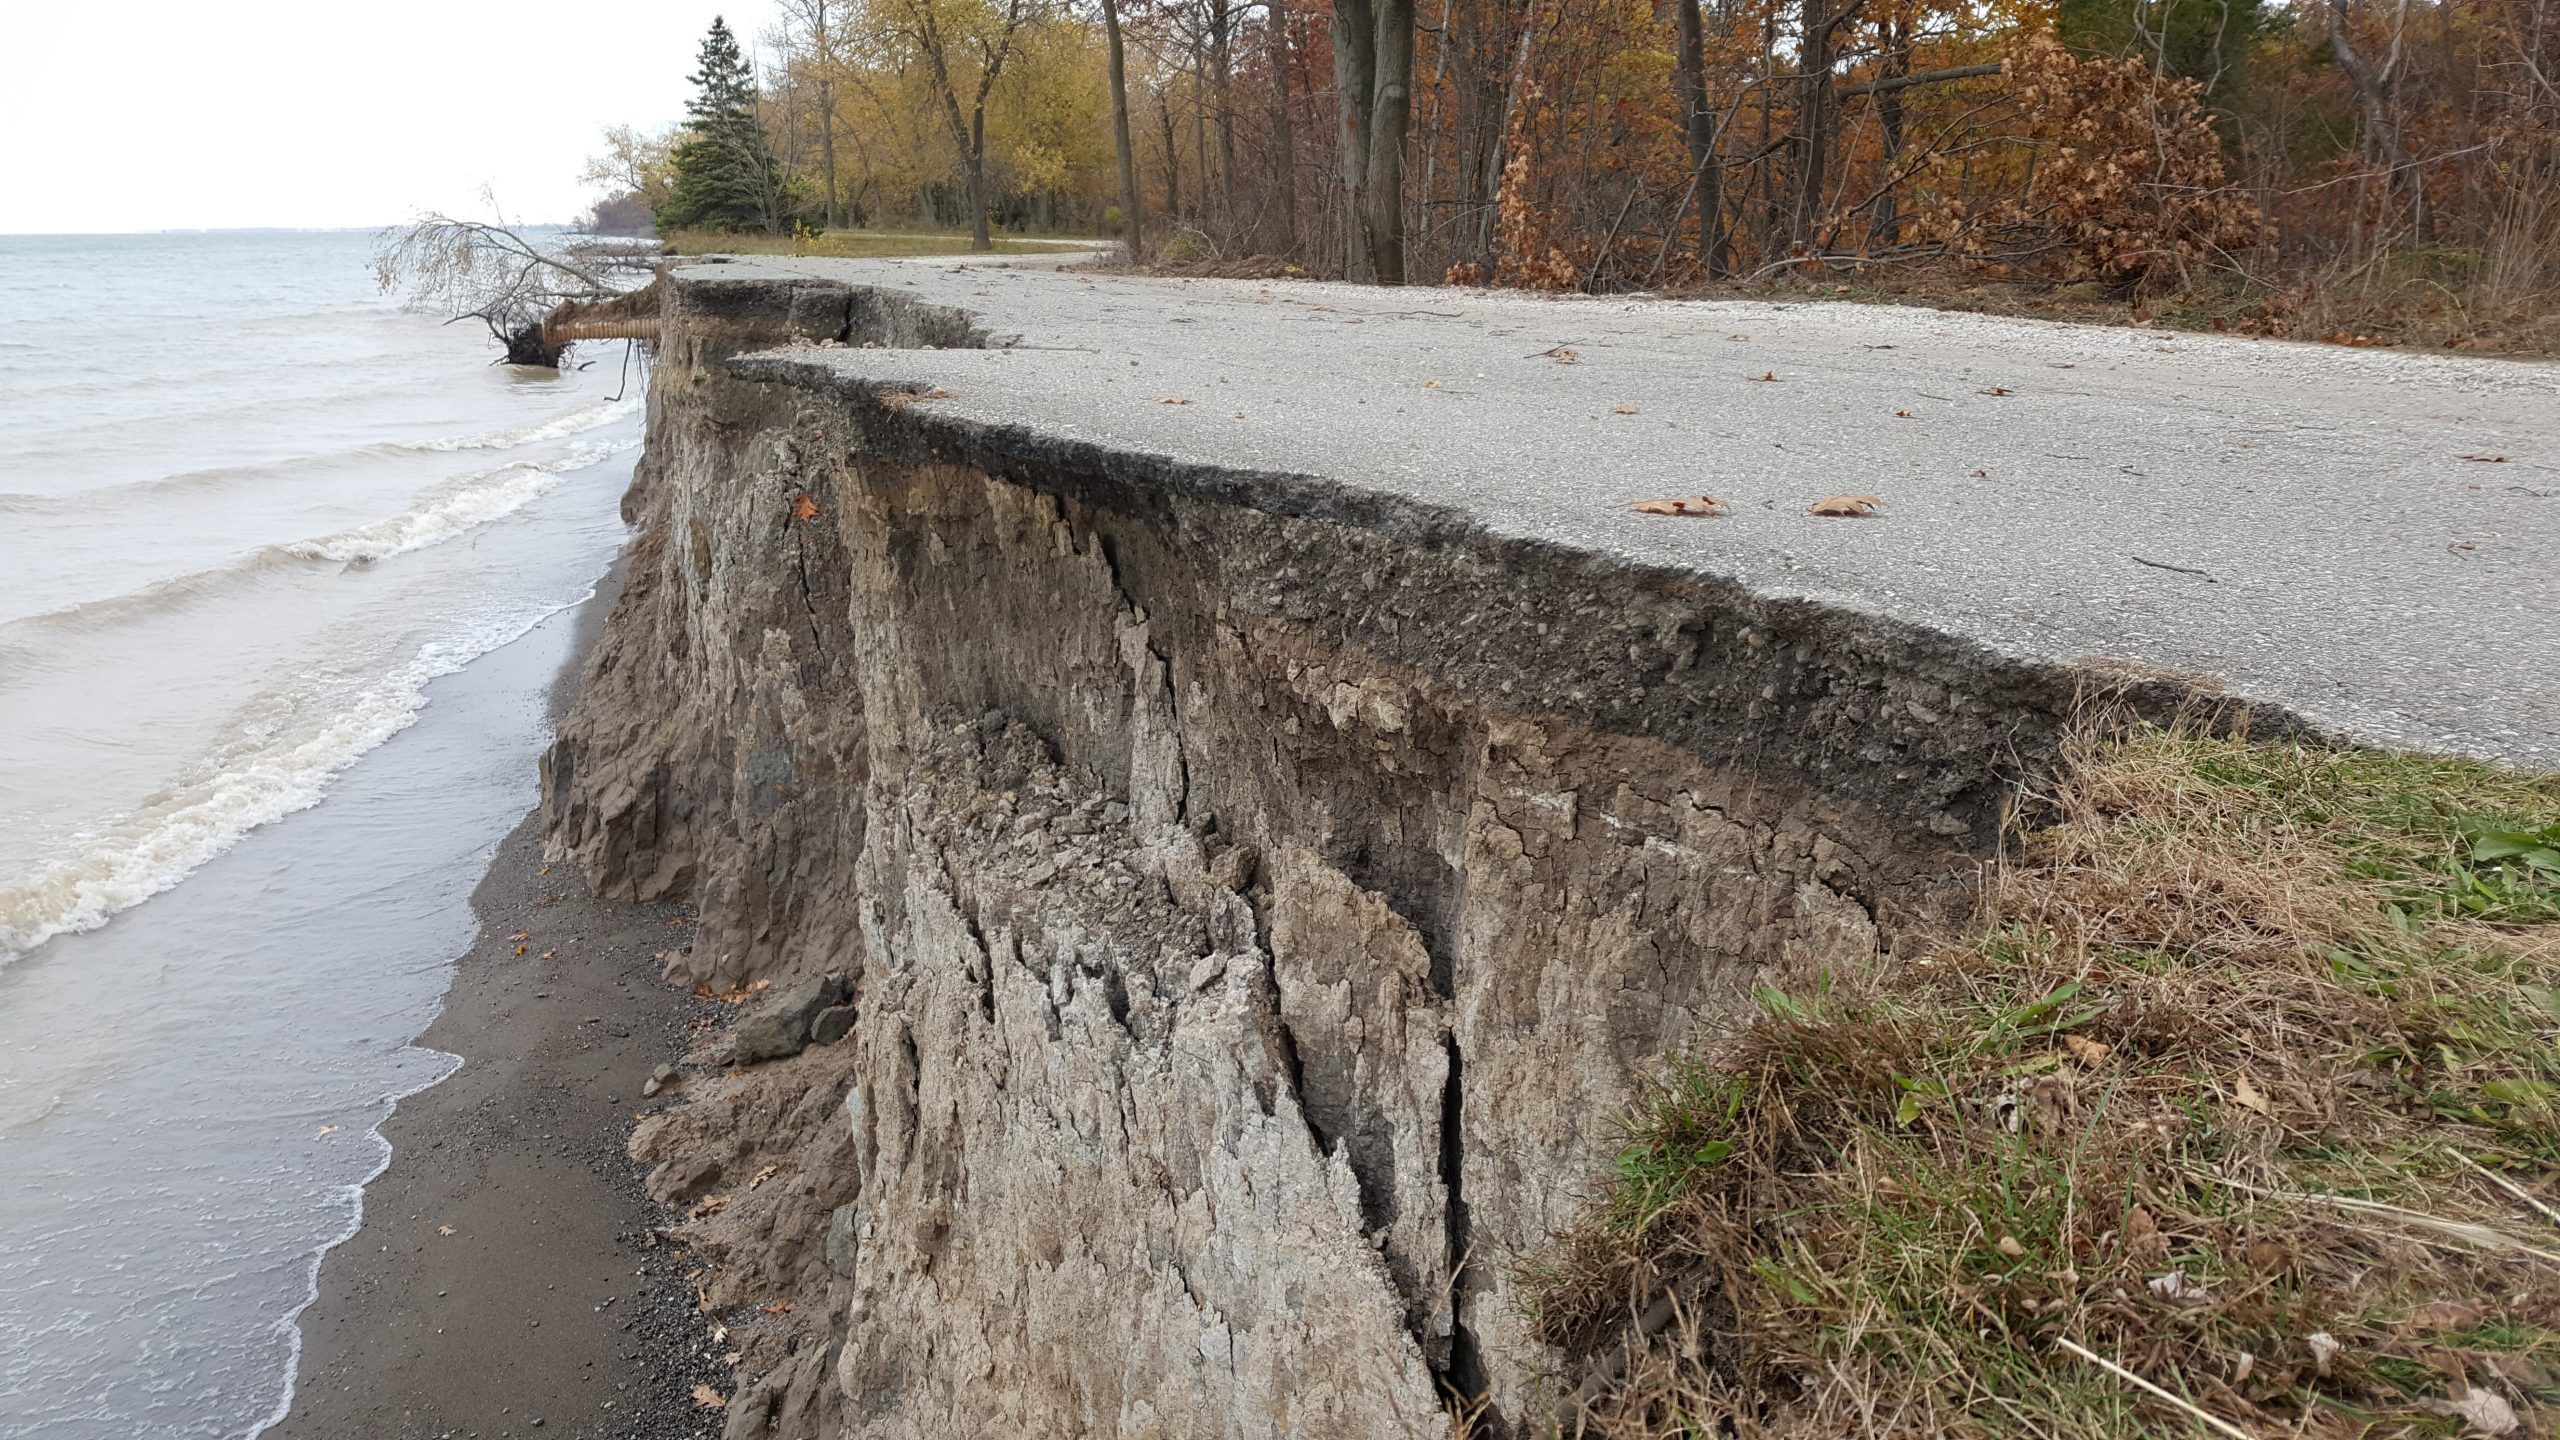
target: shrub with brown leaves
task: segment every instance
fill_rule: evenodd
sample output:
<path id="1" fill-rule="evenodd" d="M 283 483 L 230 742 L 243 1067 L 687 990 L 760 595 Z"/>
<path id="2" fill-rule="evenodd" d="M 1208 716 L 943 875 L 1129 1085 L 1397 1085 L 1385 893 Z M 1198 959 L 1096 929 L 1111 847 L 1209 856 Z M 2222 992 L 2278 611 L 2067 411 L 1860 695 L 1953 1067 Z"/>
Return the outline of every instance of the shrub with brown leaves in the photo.
<path id="1" fill-rule="evenodd" d="M 1957 186 L 1923 217 L 1922 230 L 1973 258 L 2044 270 L 2066 281 L 2091 280 L 2142 293 L 2180 285 L 2203 261 L 2271 239 L 2271 230 L 2255 203 L 2230 181 L 2196 82 L 2162 76 L 2138 59 L 2080 55 L 2041 35 L 2026 40 L 2006 62 L 2019 120 L 2029 147 L 2019 188 L 2000 199 L 1966 201 Z"/>

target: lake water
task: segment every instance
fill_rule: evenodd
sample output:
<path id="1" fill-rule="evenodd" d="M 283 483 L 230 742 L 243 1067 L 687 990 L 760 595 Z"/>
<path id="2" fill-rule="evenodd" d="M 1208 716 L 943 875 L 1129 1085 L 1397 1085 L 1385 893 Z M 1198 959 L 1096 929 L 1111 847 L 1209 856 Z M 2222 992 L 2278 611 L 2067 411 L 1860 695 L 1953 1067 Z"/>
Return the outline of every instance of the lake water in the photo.
<path id="1" fill-rule="evenodd" d="M 319 1253 L 353 1230 L 362 1187 L 387 1158 L 375 1129 L 395 1099 L 445 1074 L 451 1058 L 415 1047 L 472 932 L 468 896 L 496 842 L 532 804 L 548 684 L 569 653 L 569 610 L 591 593 L 624 535 L 615 508 L 638 444 L 641 375 L 608 346 L 584 372 L 502 368 L 477 324 L 443 326 L 375 292 L 364 234 L 0 238 L 0 1440 L 249 1436 L 281 1413 Z"/>

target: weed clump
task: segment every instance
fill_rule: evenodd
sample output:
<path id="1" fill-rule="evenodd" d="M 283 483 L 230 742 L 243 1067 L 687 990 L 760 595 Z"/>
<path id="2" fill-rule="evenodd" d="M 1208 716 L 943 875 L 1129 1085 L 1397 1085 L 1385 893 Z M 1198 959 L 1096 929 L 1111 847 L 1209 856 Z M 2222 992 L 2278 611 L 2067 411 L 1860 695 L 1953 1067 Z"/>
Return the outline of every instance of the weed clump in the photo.
<path id="1" fill-rule="evenodd" d="M 1572 1361 L 1556 1423 L 1566 1435 L 1977 1436 L 2544 1434 L 2560 1405 L 2560 783 L 2466 762 L 2145 730 L 2078 743 L 2006 859 L 1987 873 L 1979 922 L 1882 974 L 1830 977 L 1811 994 L 1766 993 L 1746 1034 L 1669 1070 L 1631 1120 L 1615 1173 L 1585 1220 L 1522 1270 L 1534 1326 Z"/>

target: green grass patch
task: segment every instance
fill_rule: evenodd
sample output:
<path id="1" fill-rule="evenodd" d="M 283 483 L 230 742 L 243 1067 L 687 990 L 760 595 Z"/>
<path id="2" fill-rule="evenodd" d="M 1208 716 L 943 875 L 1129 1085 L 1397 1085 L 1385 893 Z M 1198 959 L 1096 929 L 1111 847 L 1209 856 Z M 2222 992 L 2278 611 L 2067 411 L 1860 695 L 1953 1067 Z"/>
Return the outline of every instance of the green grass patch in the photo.
<path id="1" fill-rule="evenodd" d="M 1979 923 L 1894 969 L 1760 995 L 1760 1015 L 1739 1040 L 1669 1066 L 1631 1117 L 1610 1180 L 1583 1221 L 1519 1269 L 1532 1324 L 1587 1377 L 1565 1429 L 1587 1435 L 1737 1434 L 2119 1437 L 2218 1433 L 2199 1414 L 2255 1435 L 2452 1435 L 2504 1404 L 2525 1433 L 2547 1433 L 2560 1386 L 2560 1222 L 2560 1103 L 2560 780 L 2445 759 L 2145 731 L 2080 745 L 1986 884 Z M 2077 1345 L 2181 1398 L 2165 1402 L 2071 1352 Z M 1683 1299 L 1683 1326 L 1632 1324 L 1665 1296 Z"/>

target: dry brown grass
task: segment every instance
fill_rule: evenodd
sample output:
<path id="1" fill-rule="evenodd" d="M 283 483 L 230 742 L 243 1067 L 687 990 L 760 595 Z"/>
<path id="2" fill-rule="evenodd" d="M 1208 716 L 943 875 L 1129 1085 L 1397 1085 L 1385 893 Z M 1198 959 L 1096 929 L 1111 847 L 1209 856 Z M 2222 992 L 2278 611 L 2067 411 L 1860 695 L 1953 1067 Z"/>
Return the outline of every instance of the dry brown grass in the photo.
<path id="1" fill-rule="evenodd" d="M 2512 855 L 2525 831 L 2560 840 L 2560 781 L 2456 761 L 2144 731 L 2082 744 L 1986 886 L 1980 924 L 1891 974 L 1833 977 L 1814 995 L 1763 994 L 1763 1014 L 1737 1044 L 1674 1068 L 1634 1119 L 1612 1183 L 1587 1220 L 1524 1270 L 1538 1329 L 1575 1359 L 1561 1429 L 1587 1435 L 1903 1436 L 2422 1435 L 2547 1433 L 2560 1402 L 2560 856 Z M 2073 1346 L 2175 1397 L 2148 1395 Z"/>

